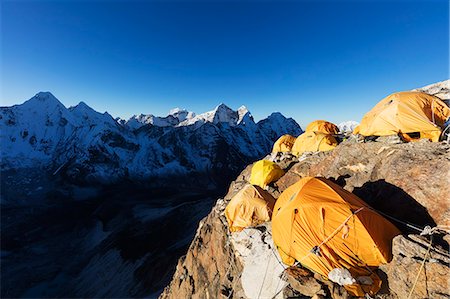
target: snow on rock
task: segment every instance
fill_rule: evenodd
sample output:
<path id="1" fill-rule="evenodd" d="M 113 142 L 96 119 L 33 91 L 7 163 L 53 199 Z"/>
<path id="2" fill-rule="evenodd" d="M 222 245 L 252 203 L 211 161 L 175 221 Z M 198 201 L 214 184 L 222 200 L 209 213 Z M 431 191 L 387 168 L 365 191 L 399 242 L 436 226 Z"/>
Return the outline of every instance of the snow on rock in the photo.
<path id="1" fill-rule="evenodd" d="M 227 123 L 232 126 L 236 126 L 238 119 L 238 113 L 222 103 L 222 104 L 218 105 L 214 110 L 210 111 L 197 115 L 191 119 L 187 119 L 179 124 L 179 126 L 187 126 L 194 125 L 196 128 L 208 122 L 209 123 L 217 124 L 220 123 Z"/>
<path id="2" fill-rule="evenodd" d="M 36 160 L 48 160 L 51 154 L 56 148 L 59 140 L 63 140 L 72 133 L 80 123 L 75 116 L 70 113 L 70 111 L 49 92 L 40 92 L 29 100 L 20 105 L 15 105 L 11 107 L 2 107 L 0 110 L 0 123 L 1 129 L 0 142 L 2 145 L 2 158 L 16 158 L 13 164 L 19 164 L 25 160 L 32 163 Z"/>
<path id="3" fill-rule="evenodd" d="M 249 111 L 245 106 L 241 106 L 237 111 L 238 115 L 238 119 L 237 123 L 238 125 L 249 126 L 254 126 L 255 124 L 253 117 Z"/>
<path id="4" fill-rule="evenodd" d="M 196 114 L 193 112 L 188 111 L 184 109 L 181 109 L 177 107 L 177 108 L 172 109 L 170 110 L 168 115 L 171 115 L 178 119 L 178 122 L 182 122 L 186 120 L 192 119 Z"/>
<path id="5" fill-rule="evenodd" d="M 274 245 L 272 240 L 270 223 L 266 223 L 256 228 L 248 228 L 238 233 L 231 234 L 231 241 L 243 266 L 241 278 L 242 287 L 247 298 L 283 298 L 281 290 L 285 287 L 286 283 L 281 277 L 285 268 L 280 261 L 282 261 Z"/>
<path id="6" fill-rule="evenodd" d="M 149 124 L 160 127 L 172 127 L 177 125 L 184 121 L 187 121 L 195 117 L 195 113 L 179 108 L 175 108 L 170 110 L 168 115 L 164 117 L 155 116 L 151 114 L 144 114 L 136 115 L 132 116 L 129 120 L 123 122 L 127 126 L 133 130 L 139 129 L 141 127 Z"/>
<path id="7" fill-rule="evenodd" d="M 443 100 L 448 104 L 449 104 L 450 100 L 450 79 L 432 84 L 416 89 L 412 90 L 415 91 L 420 91 L 437 97 Z"/>
<path id="8" fill-rule="evenodd" d="M 302 131 L 296 122 L 279 114 L 273 114 L 267 119 L 256 124 L 247 108 L 242 106 L 236 112 L 222 103 L 213 110 L 199 115 L 180 108 L 172 109 L 166 117 L 142 114 L 134 116 L 127 121 L 115 119 L 107 113 L 99 113 L 83 102 L 68 109 L 49 92 L 42 92 L 20 105 L 0 108 L 0 133 L 2 169 L 11 169 L 44 166 L 53 174 L 62 174 L 77 182 L 105 182 L 117 180 L 121 178 L 142 179 L 163 175 L 181 176 L 191 173 L 219 173 L 225 178 L 224 173 L 233 174 L 246 164 L 268 154 L 275 139 L 284 134 L 297 135 Z"/>
<path id="9" fill-rule="evenodd" d="M 359 122 L 354 121 L 350 120 L 351 121 L 345 121 L 338 124 L 339 131 L 342 133 L 352 133 L 355 128 L 355 127 L 359 125 Z"/>
<path id="10" fill-rule="evenodd" d="M 124 125 L 133 130 L 137 129 L 143 126 L 148 124 L 152 124 L 152 121 L 153 115 L 149 115 L 142 114 L 138 115 L 134 115 L 129 119 L 125 121 L 124 120 Z"/>
<path id="11" fill-rule="evenodd" d="M 281 113 L 277 112 L 273 112 L 268 118 L 262 120 L 257 123 L 258 127 L 267 135 L 272 139 L 276 139 L 282 135 L 276 136 L 275 132 L 286 131 L 285 128 L 289 128 L 290 134 L 296 137 L 300 135 L 303 131 L 294 119 L 284 117 Z"/>
<path id="12" fill-rule="evenodd" d="M 179 121 L 176 117 L 172 116 L 174 115 L 169 115 L 166 117 L 158 117 L 151 114 L 147 115 L 143 114 L 141 114 L 137 116 L 135 115 L 133 116 L 125 123 L 129 128 L 134 130 L 149 124 L 160 127 L 166 127 L 178 125 Z"/>
<path id="13" fill-rule="evenodd" d="M 102 125 L 117 126 L 116 122 L 110 114 L 106 112 L 102 114 L 96 111 L 90 107 L 82 101 L 77 105 L 68 109 L 73 115 L 77 119 L 82 121 L 82 125 L 86 125 L 86 124 L 95 126 L 96 125 Z"/>

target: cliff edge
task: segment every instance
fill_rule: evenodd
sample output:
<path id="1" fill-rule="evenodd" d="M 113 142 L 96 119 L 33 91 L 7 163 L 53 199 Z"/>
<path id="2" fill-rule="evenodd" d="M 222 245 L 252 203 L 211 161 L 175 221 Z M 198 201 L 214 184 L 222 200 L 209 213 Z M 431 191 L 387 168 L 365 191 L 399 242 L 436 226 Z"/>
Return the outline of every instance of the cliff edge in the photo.
<path id="1" fill-rule="evenodd" d="M 429 237 L 419 235 L 425 225 L 443 227 L 449 224 L 449 195 L 450 146 L 444 143 L 433 143 L 425 141 L 410 143 L 369 142 L 362 143 L 350 139 L 342 143 L 333 151 L 314 154 L 298 159 L 286 154 L 274 159 L 286 170 L 286 174 L 267 190 L 277 198 L 282 191 L 303 176 L 322 176 L 333 180 L 348 190 L 355 193 L 379 211 L 384 213 L 404 233 L 393 240 L 393 261 L 379 268 L 378 273 L 383 280 L 383 287 L 377 296 L 381 298 L 407 298 L 413 288 L 414 298 L 445 298 L 449 297 L 448 278 L 450 258 L 448 252 L 448 236 L 434 235 L 434 244 L 429 248 Z M 271 239 L 271 222 L 255 228 L 249 228 L 237 233 L 230 233 L 227 222 L 223 214 L 227 202 L 249 181 L 251 164 L 231 183 L 227 196 L 217 201 L 210 214 L 202 220 L 186 255 L 179 260 L 176 271 L 170 284 L 159 298 L 347 298 L 351 297 L 342 287 L 322 279 L 300 266 L 288 268 L 282 264 Z"/>

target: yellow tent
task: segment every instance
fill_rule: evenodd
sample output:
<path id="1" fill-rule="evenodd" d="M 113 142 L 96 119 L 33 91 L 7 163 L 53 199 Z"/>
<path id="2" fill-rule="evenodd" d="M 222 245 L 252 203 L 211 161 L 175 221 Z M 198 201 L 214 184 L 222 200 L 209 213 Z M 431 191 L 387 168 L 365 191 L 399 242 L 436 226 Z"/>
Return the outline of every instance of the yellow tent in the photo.
<path id="1" fill-rule="evenodd" d="M 275 163 L 267 160 L 260 160 L 255 163 L 252 168 L 251 172 L 250 183 L 254 185 L 260 186 L 262 188 L 266 188 L 267 185 L 277 180 L 284 175 L 284 171 Z"/>
<path id="2" fill-rule="evenodd" d="M 360 276 L 370 276 L 374 282 L 371 286 L 363 286 L 355 284 L 345 286 L 349 291 L 359 296 L 364 296 L 364 291 L 373 294 L 379 290 L 381 283 L 378 277 L 372 274 L 370 267 L 376 267 L 391 260 L 391 242 L 394 236 L 400 234 L 399 230 L 392 224 L 373 210 L 358 197 L 326 179 L 306 177 L 286 189 L 280 196 L 275 205 L 272 218 L 272 230 L 273 240 L 285 264 L 292 265 L 296 260 L 309 269 L 326 277 L 331 270 L 337 268 L 347 268 L 355 279 Z"/>
<path id="3" fill-rule="evenodd" d="M 401 134 L 407 141 L 412 139 L 407 133 L 419 133 L 421 138 L 426 138 L 437 143 L 441 134 L 441 128 L 446 120 L 450 117 L 450 108 L 442 101 L 438 98 L 421 92 L 400 92 L 390 95 L 382 100 L 370 111 L 364 116 L 359 126 L 355 128 L 354 134 L 360 134 L 364 136 L 384 136 L 396 134 Z"/>
<path id="4" fill-rule="evenodd" d="M 274 153 L 281 152 L 290 152 L 295 142 L 296 138 L 288 134 L 281 136 L 274 144 L 272 152 Z"/>
<path id="5" fill-rule="evenodd" d="M 331 135 L 318 132 L 308 132 L 308 131 L 298 136 L 291 150 L 294 155 L 299 156 L 305 152 L 309 152 L 326 151 L 334 149 L 338 144 L 335 138 Z"/>
<path id="6" fill-rule="evenodd" d="M 230 231 L 234 232 L 243 230 L 244 228 L 249 227 L 256 226 L 266 221 L 270 221 L 273 209 L 276 200 L 266 191 L 257 186 L 247 185 L 234 196 L 228 204 L 225 210 L 225 215 L 229 225 Z"/>
<path id="7" fill-rule="evenodd" d="M 323 120 L 318 120 L 311 122 L 306 128 L 305 132 L 318 132 L 326 134 L 331 134 L 331 135 L 340 133 L 339 132 L 339 128 L 334 124 L 330 122 Z"/>

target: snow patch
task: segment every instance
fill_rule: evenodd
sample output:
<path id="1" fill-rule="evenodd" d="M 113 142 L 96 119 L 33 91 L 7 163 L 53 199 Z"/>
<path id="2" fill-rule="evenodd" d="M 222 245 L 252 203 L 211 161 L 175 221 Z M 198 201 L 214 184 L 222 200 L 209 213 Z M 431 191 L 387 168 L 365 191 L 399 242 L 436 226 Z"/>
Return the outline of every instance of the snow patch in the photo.
<path id="1" fill-rule="evenodd" d="M 353 131 L 359 124 L 359 122 L 353 121 L 352 120 L 348 121 L 342 122 L 338 124 L 339 131 L 342 133 L 349 133 L 353 132 Z"/>
<path id="2" fill-rule="evenodd" d="M 237 233 L 232 233 L 231 242 L 239 255 L 243 268 L 241 279 L 242 286 L 246 296 L 249 298 L 283 298 L 282 290 L 287 283 L 281 277 L 285 268 L 281 262 L 281 258 L 273 244 L 271 233 L 271 227 L 270 223 L 266 223 L 256 228 L 249 228 Z"/>
<path id="3" fill-rule="evenodd" d="M 448 105 L 450 101 L 450 79 L 446 80 L 432 84 L 425 86 L 421 88 L 415 89 L 412 91 L 417 91 L 424 92 L 431 95 L 435 96 L 445 101 Z"/>

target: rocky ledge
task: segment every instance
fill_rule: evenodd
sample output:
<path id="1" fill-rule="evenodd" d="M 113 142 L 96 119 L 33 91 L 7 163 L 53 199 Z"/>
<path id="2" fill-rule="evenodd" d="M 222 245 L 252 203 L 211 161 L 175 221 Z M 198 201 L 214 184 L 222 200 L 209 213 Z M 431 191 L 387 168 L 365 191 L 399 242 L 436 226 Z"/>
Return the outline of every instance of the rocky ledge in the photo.
<path id="1" fill-rule="evenodd" d="M 286 170 L 286 174 L 268 189 L 276 199 L 282 191 L 303 176 L 322 176 L 333 180 L 348 190 L 356 194 L 392 220 L 403 233 L 393 240 L 393 259 L 389 264 L 383 265 L 377 270 L 384 285 L 375 298 L 395 299 L 400 298 L 449 298 L 450 257 L 448 253 L 448 235 L 435 233 L 430 247 L 430 236 L 420 236 L 420 230 L 427 226 L 441 228 L 450 224 L 449 195 L 450 146 L 444 143 L 419 142 L 394 144 L 386 141 L 361 143 L 354 140 L 346 140 L 333 151 L 296 158 L 286 155 L 275 158 L 276 162 Z M 246 229 L 238 233 L 230 233 L 223 213 L 227 203 L 249 181 L 251 164 L 231 183 L 227 196 L 217 201 L 210 214 L 202 220 L 186 255 L 180 259 L 171 283 L 165 289 L 159 298 L 352 298 L 343 287 L 323 279 L 298 265 L 288 268 L 282 264 L 272 241 L 270 222 L 255 228 Z"/>

